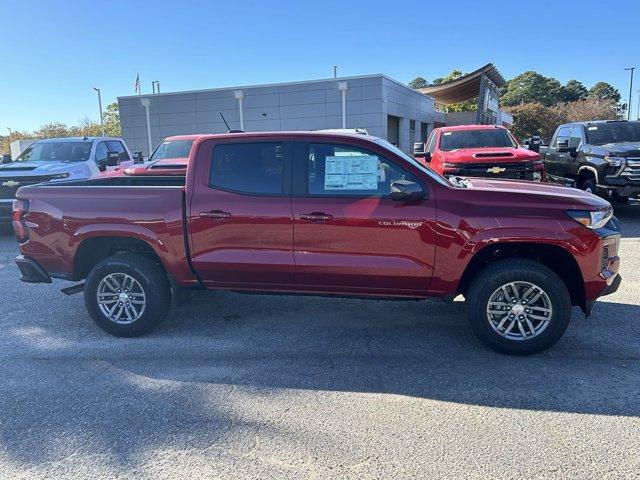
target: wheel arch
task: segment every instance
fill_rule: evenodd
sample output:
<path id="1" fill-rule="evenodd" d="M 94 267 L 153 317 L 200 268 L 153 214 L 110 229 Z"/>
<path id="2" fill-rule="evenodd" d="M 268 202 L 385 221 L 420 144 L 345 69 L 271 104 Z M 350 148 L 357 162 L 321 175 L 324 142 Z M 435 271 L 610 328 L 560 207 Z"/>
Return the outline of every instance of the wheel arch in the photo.
<path id="1" fill-rule="evenodd" d="M 570 295 L 572 305 L 580 307 L 585 312 L 587 308 L 583 277 L 579 266 L 572 254 L 560 245 L 530 242 L 496 242 L 488 245 L 477 251 L 467 265 L 457 286 L 456 293 L 465 295 L 473 279 L 484 267 L 492 262 L 508 258 L 525 258 L 537 261 L 551 270 L 563 281 Z"/>
<path id="2" fill-rule="evenodd" d="M 80 241 L 75 251 L 73 258 L 73 280 L 80 280 L 85 278 L 93 267 L 101 261 L 113 255 L 120 253 L 136 253 L 141 254 L 153 259 L 167 272 L 166 266 L 163 263 L 160 255 L 149 241 L 138 237 L 123 235 L 96 234 L 87 237 Z"/>

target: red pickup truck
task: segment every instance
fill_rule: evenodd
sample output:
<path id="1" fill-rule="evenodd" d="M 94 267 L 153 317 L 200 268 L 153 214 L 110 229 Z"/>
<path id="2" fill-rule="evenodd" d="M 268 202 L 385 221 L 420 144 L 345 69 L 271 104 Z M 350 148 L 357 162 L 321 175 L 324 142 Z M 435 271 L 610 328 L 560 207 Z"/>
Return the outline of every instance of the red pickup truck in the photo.
<path id="1" fill-rule="evenodd" d="M 145 175 L 155 176 L 160 175 L 172 175 L 185 176 L 187 164 L 192 146 L 194 142 L 200 135 L 179 135 L 165 138 L 158 146 L 153 153 L 146 164 L 133 166 L 123 170 L 124 175 L 140 176 Z"/>
<path id="2" fill-rule="evenodd" d="M 539 153 L 521 147 L 505 127 L 491 125 L 464 125 L 436 128 L 431 133 L 422 150 L 416 150 L 415 155 L 421 162 L 440 174 L 447 176 L 484 177 L 536 181 L 545 180 L 544 166 Z"/>
<path id="3" fill-rule="evenodd" d="M 488 179 L 445 179 L 386 141 L 369 136 L 312 132 L 206 134 L 193 142 L 186 177 L 165 176 L 113 177 L 24 187 L 18 191 L 12 218 L 21 253 L 16 260 L 25 282 L 51 282 L 51 277 L 86 283 L 67 288 L 65 293 L 84 291 L 86 307 L 98 326 L 117 336 L 138 336 L 156 326 L 188 289 L 197 288 L 396 299 L 465 296 L 471 327 L 483 342 L 502 353 L 534 354 L 554 344 L 566 330 L 574 305 L 589 313 L 596 298 L 616 290 L 620 280 L 618 250 L 620 234 L 609 203 L 587 192 L 551 185 Z"/>

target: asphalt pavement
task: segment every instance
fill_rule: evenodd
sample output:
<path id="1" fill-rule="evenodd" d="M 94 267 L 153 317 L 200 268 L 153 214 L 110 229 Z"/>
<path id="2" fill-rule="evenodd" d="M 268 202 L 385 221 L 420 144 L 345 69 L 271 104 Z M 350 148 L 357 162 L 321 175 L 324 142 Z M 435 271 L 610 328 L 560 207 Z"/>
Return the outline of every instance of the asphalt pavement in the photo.
<path id="1" fill-rule="evenodd" d="M 464 303 L 376 301 L 198 292 L 190 303 L 172 311 L 170 318 L 149 336 L 136 339 L 115 339 L 95 327 L 85 312 L 82 295 L 67 297 L 58 291 L 69 284 L 29 285 L 20 283 L 13 258 L 18 252 L 11 235 L 0 236 L 0 479 L 71 478 L 337 478 L 636 478 L 640 476 L 640 204 L 617 209 L 624 228 L 620 254 L 623 280 L 620 291 L 599 301 L 588 319 L 576 308 L 567 334 L 554 348 L 533 357 L 505 357 L 482 346 L 467 327 Z"/>

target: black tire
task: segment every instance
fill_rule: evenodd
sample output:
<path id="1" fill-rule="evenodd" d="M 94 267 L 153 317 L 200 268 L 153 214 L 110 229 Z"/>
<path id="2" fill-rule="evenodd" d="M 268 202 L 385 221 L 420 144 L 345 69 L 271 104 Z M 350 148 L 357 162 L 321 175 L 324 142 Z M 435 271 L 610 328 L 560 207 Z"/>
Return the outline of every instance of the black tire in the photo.
<path id="1" fill-rule="evenodd" d="M 124 253 L 109 257 L 100 262 L 92 269 L 87 277 L 84 292 L 85 305 L 94 322 L 105 331 L 117 337 L 135 337 L 143 335 L 158 325 L 166 316 L 171 305 L 171 289 L 165 272 L 162 266 L 152 259 L 141 254 L 129 253 Z M 129 323 L 117 323 L 101 311 L 98 301 L 98 288 L 103 279 L 112 274 L 125 274 L 136 280 L 144 293 L 145 305 L 139 317 Z"/>
<path id="2" fill-rule="evenodd" d="M 525 355 L 534 354 L 549 348 L 560 339 L 568 327 L 571 316 L 571 302 L 569 293 L 563 282 L 553 271 L 541 264 L 531 260 L 514 258 L 497 261 L 486 266 L 473 280 L 467 291 L 468 315 L 469 321 L 474 332 L 483 343 L 495 350 L 503 354 Z M 515 340 L 507 338 L 497 333 L 491 325 L 487 311 L 489 302 L 493 294 L 502 286 L 511 282 L 527 282 L 542 288 L 550 301 L 552 309 L 547 325 L 540 333 L 527 339 Z"/>
<path id="3" fill-rule="evenodd" d="M 588 178 L 581 184 L 581 189 L 590 193 L 597 195 L 597 185 L 594 178 Z"/>

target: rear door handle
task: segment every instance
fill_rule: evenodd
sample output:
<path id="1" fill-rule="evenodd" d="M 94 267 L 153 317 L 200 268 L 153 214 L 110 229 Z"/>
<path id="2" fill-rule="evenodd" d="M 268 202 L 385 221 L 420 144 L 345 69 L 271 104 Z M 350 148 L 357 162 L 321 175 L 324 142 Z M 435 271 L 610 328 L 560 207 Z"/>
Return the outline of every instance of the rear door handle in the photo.
<path id="1" fill-rule="evenodd" d="M 333 219 L 333 216 L 331 215 L 319 212 L 312 212 L 314 213 L 305 214 L 301 214 L 297 217 L 301 220 L 316 221 L 325 221 Z"/>
<path id="2" fill-rule="evenodd" d="M 213 211 L 205 212 L 200 212 L 199 215 L 200 217 L 221 219 L 230 217 L 232 213 L 222 211 L 220 210 L 211 210 Z"/>

